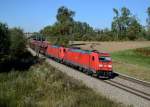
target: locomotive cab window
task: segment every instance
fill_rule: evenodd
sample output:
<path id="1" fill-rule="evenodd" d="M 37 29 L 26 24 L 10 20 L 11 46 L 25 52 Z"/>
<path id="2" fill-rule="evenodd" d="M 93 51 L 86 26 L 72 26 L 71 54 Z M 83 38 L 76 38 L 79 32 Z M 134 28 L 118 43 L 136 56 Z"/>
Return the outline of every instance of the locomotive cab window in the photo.
<path id="1" fill-rule="evenodd" d="M 111 58 L 109 57 L 104 56 L 100 56 L 99 59 L 99 61 L 106 62 L 110 62 L 111 60 Z"/>

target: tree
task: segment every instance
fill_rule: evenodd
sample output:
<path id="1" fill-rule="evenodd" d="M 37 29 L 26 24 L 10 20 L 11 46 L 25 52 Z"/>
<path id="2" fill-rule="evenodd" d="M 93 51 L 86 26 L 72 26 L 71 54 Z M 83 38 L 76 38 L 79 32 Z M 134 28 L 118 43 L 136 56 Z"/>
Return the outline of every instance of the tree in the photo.
<path id="1" fill-rule="evenodd" d="M 114 8 L 113 10 L 115 14 L 114 18 L 113 19 L 114 21 L 112 23 L 112 31 L 114 32 L 115 36 L 114 38 L 117 40 L 119 39 L 118 35 L 119 37 L 121 30 L 121 23 L 119 17 L 119 11 L 118 10 Z"/>
<path id="2" fill-rule="evenodd" d="M 75 14 L 75 12 L 71 10 L 70 10 L 67 8 L 63 6 L 58 9 L 56 17 L 58 22 L 60 23 L 73 22 L 73 18 Z"/>
<path id="3" fill-rule="evenodd" d="M 150 8 L 149 6 L 147 10 L 148 18 L 146 20 L 148 28 L 150 29 Z"/>
<path id="4" fill-rule="evenodd" d="M 57 21 L 56 27 L 60 28 L 58 29 L 61 35 L 67 35 L 71 34 L 71 30 L 73 29 L 71 29 L 73 25 L 74 20 L 73 19 L 73 18 L 75 14 L 75 12 L 63 6 L 58 9 L 56 17 Z"/>
<path id="5" fill-rule="evenodd" d="M 48 36 L 48 38 L 52 38 L 50 39 L 52 40 L 48 39 L 53 42 L 51 43 L 58 44 L 56 43 L 61 44 L 57 42 L 61 42 L 63 45 L 62 41 L 66 42 L 63 44 L 70 43 L 65 41 L 69 40 L 67 41 L 72 40 L 70 41 L 79 40 L 94 40 L 94 37 L 91 36 L 95 35 L 96 35 L 96 34 L 91 26 L 85 22 L 74 21 L 73 16 L 74 18 L 75 12 L 63 6 L 59 8 L 57 12 L 56 18 L 57 20 L 54 24 L 50 26 L 46 26 L 45 28 L 41 30 L 41 33 Z M 56 40 L 52 39 L 55 38 Z"/>
<path id="6" fill-rule="evenodd" d="M 122 37 L 120 38 L 124 38 L 122 39 L 126 38 L 127 34 L 126 36 L 127 32 L 127 30 L 129 26 L 130 22 L 131 24 L 131 20 L 132 18 L 131 13 L 129 9 L 125 7 L 124 6 L 121 10 L 121 15 L 120 20 L 122 24 L 121 27 L 121 32 L 122 30 L 121 35 Z"/>
<path id="7" fill-rule="evenodd" d="M 18 28 L 12 28 L 14 29 L 10 29 L 11 40 L 11 44 L 10 48 L 11 52 L 11 57 L 19 57 L 23 54 L 26 49 L 26 40 L 22 29 Z"/>
<path id="8" fill-rule="evenodd" d="M 90 25 L 85 22 L 81 22 L 78 21 L 74 22 L 72 30 L 72 35 L 74 35 L 74 39 L 77 40 L 88 40 L 88 37 L 90 40 L 90 37 L 91 39 L 90 34 L 94 33 L 94 31 L 92 27 L 90 27 Z"/>
<path id="9" fill-rule="evenodd" d="M 141 30 L 141 25 L 140 25 L 135 17 L 136 16 L 133 16 L 128 8 L 124 7 L 122 8 L 121 9 L 119 14 L 119 11 L 117 9 L 113 9 L 113 10 L 115 14 L 115 15 L 112 22 L 112 31 L 114 35 L 114 36 L 116 39 L 116 40 L 120 39 L 118 40 L 127 40 L 125 39 L 135 40 L 138 36 Z"/>
<path id="10" fill-rule="evenodd" d="M 146 39 L 150 40 L 150 8 L 149 6 L 147 10 L 148 18 L 146 19 L 147 25 L 147 32 Z"/>
<path id="11" fill-rule="evenodd" d="M 45 28 L 41 30 L 40 33 L 42 33 L 42 34 L 47 36 L 52 35 L 53 35 L 53 31 L 54 33 L 53 28 L 52 26 L 45 26 L 47 27 L 43 27 Z"/>
<path id="12" fill-rule="evenodd" d="M 62 36 L 64 37 L 58 37 L 54 43 L 56 45 L 64 46 L 68 46 L 69 42 L 69 38 L 66 36 Z"/>
<path id="13" fill-rule="evenodd" d="M 142 27 L 134 17 L 133 19 L 127 30 L 127 36 L 129 39 L 130 40 L 134 40 L 138 38 L 139 38 L 140 34 L 142 30 Z"/>
<path id="14" fill-rule="evenodd" d="M 6 24 L 0 23 L 0 57 L 4 56 L 2 55 L 7 55 L 9 51 L 10 43 L 10 39 L 8 27 Z"/>

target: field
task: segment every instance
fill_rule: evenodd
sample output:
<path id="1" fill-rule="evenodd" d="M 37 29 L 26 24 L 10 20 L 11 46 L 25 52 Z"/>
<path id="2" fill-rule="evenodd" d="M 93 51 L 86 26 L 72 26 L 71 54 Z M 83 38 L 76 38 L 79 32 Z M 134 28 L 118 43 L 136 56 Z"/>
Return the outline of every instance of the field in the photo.
<path id="1" fill-rule="evenodd" d="M 150 47 L 146 47 L 148 48 L 140 48 L 129 50 L 124 51 L 116 52 L 111 53 L 113 60 L 113 64 L 114 70 L 117 70 L 115 71 L 120 72 L 137 78 L 142 80 L 149 81 L 150 81 Z"/>
<path id="2" fill-rule="evenodd" d="M 55 107 L 123 107 L 124 105 L 116 103 L 113 101 L 95 93 L 92 89 L 90 89 L 77 80 L 75 80 L 52 67 L 46 63 L 43 62 L 39 64 L 36 64 L 26 71 L 12 71 L 8 73 L 0 73 L 0 80 L 1 78 L 0 85 L 0 106 L 3 107 Z"/>
<path id="3" fill-rule="evenodd" d="M 130 76 L 132 76 L 139 79 L 147 81 L 150 81 L 150 48 L 143 48 L 146 47 L 150 47 L 150 41 L 134 41 L 114 42 L 88 42 L 76 41 L 74 42 L 75 46 L 81 47 L 83 49 L 97 49 L 95 50 L 110 52 L 113 60 L 113 69 L 118 72 L 126 74 Z"/>
<path id="4" fill-rule="evenodd" d="M 117 41 L 111 42 L 87 42 L 79 41 L 75 41 L 72 43 L 76 45 L 74 46 L 82 47 L 80 48 L 85 49 L 94 50 L 92 49 L 96 50 L 110 52 L 114 52 L 126 50 L 131 49 L 146 47 L 150 47 L 150 41 L 129 41 L 115 42 Z"/>

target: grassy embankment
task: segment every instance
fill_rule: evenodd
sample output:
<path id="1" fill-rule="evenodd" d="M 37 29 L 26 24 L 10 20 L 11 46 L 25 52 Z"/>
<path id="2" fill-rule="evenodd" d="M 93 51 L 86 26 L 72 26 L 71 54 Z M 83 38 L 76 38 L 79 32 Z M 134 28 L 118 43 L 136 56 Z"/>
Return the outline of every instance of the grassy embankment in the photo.
<path id="1" fill-rule="evenodd" d="M 147 48 L 139 48 L 131 50 L 122 51 L 116 52 L 111 53 L 114 63 L 113 61 L 114 66 L 113 64 L 113 66 L 115 71 L 120 72 L 137 78 L 140 79 L 147 81 L 150 81 L 150 47 L 145 47 Z"/>
<path id="2" fill-rule="evenodd" d="M 104 97 L 97 94 L 97 93 L 93 92 L 93 90 L 88 88 L 79 81 L 75 80 L 52 67 L 46 63 L 41 63 L 43 64 L 37 64 L 33 66 L 27 71 L 19 72 L 21 71 L 12 71 L 8 73 L 0 73 L 0 106 L 2 107 L 6 106 L 10 107 L 14 107 L 18 106 L 21 107 L 25 106 L 27 107 L 29 106 L 36 107 L 40 106 L 45 107 L 119 107 L 124 105 L 120 104 L 119 104 Z"/>

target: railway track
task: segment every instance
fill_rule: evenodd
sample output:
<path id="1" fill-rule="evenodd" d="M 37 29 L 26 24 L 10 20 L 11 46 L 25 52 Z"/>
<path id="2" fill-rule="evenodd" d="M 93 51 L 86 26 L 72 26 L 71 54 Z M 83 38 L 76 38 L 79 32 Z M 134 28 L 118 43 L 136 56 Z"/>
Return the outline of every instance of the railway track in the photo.
<path id="1" fill-rule="evenodd" d="M 118 77 L 124 79 L 125 79 L 132 82 L 143 85 L 143 86 L 150 87 L 150 82 L 145 81 L 137 79 L 138 78 L 135 78 L 128 76 L 127 75 L 116 72 L 114 73 L 118 74 Z"/>
<path id="2" fill-rule="evenodd" d="M 112 86 L 114 86 L 120 89 L 135 95 L 142 98 L 147 100 L 150 101 L 150 83 L 145 81 L 139 80 L 135 78 L 122 74 L 114 72 L 118 75 L 118 76 L 112 79 L 106 80 L 102 80 L 103 82 Z M 139 86 L 143 88 L 142 89 L 140 88 L 134 87 L 134 85 L 130 86 L 130 84 L 132 84 L 141 85 Z M 124 83 L 123 81 L 125 81 L 131 82 L 128 84 L 124 84 Z M 115 79 L 118 78 L 119 78 L 123 80 L 122 82 Z M 99 80 L 101 79 L 97 78 L 95 78 Z M 80 72 L 79 69 L 78 71 Z"/>
<path id="3" fill-rule="evenodd" d="M 69 75 L 74 77 L 78 79 L 79 79 L 86 82 L 83 82 L 88 86 L 94 89 L 95 89 L 96 86 L 96 90 L 100 92 L 100 93 L 104 93 L 110 96 L 110 91 L 108 90 L 111 90 L 112 96 L 112 98 L 117 98 L 118 100 L 119 101 L 133 105 L 138 106 L 143 106 L 149 107 L 150 101 L 150 84 L 147 82 L 142 81 L 128 76 L 122 75 L 118 73 L 118 74 L 115 78 L 106 80 L 101 80 L 97 78 L 93 78 L 93 80 L 91 77 L 87 77 L 85 74 L 83 75 L 82 76 L 80 72 L 77 72 L 78 70 L 71 68 L 61 64 L 54 61 L 50 61 L 49 59 L 48 63 L 49 62 L 54 66 L 64 72 L 69 74 Z M 117 92 L 117 93 L 121 95 L 120 96 L 116 96 L 115 94 L 112 94 Z M 75 75 L 75 71 L 77 74 L 78 76 Z M 85 78 L 89 78 L 87 79 L 85 80 Z M 130 98 L 132 99 L 130 102 Z M 81 78 L 80 77 L 79 75 L 81 75 Z M 83 78 L 84 75 L 84 80 Z M 108 85 L 103 85 L 106 84 Z M 114 88 L 114 92 L 113 90 Z M 103 87 L 104 86 L 106 87 Z M 100 90 L 97 90 L 98 89 Z"/>
<path id="4" fill-rule="evenodd" d="M 119 88 L 123 90 L 133 94 L 140 97 L 150 101 L 150 83 L 148 82 L 137 79 L 123 74 L 115 72 L 115 76 L 116 75 L 118 76 L 114 78 L 109 80 L 104 80 L 104 82 L 111 85 Z M 138 85 L 140 86 L 137 86 Z"/>
<path id="5" fill-rule="evenodd" d="M 147 100 L 150 101 L 150 83 L 148 82 L 137 79 L 123 74 L 115 72 L 115 75 L 118 75 L 112 79 L 105 80 L 101 80 L 105 83 L 108 84 L 112 86 L 114 86 L 125 91 L 135 95 L 142 98 Z M 97 78 L 96 79 L 100 80 L 102 79 Z M 138 87 L 134 85 L 139 85 Z M 118 80 L 122 79 L 121 80 L 121 81 Z M 128 81 L 128 85 L 127 83 Z M 127 82 L 124 82 L 125 81 Z"/>
<path id="6" fill-rule="evenodd" d="M 113 80 L 107 80 L 105 81 L 104 79 L 104 82 L 111 85 L 121 89 L 135 95 L 147 100 L 150 101 L 150 94 L 146 92 L 144 92 L 138 89 L 131 87 L 127 85 L 122 84 L 124 83 L 117 82 Z"/>
<path id="7" fill-rule="evenodd" d="M 106 80 L 101 80 L 104 82 L 112 86 L 114 86 L 125 91 L 135 95 L 142 98 L 147 100 L 150 101 L 150 83 L 149 83 L 145 81 L 139 80 L 132 77 L 131 77 L 118 73 L 115 72 L 118 76 L 112 79 Z M 134 85 L 130 86 L 130 84 L 132 84 L 141 85 L 139 86 L 143 88 L 142 89 L 140 88 L 134 87 Z M 131 83 L 128 84 L 122 84 L 124 83 L 123 81 L 127 81 Z M 123 80 L 121 81 L 115 79 L 118 78 L 122 79 Z M 95 78 L 99 80 L 101 79 L 97 78 Z M 80 72 L 82 71 L 77 70 Z"/>

